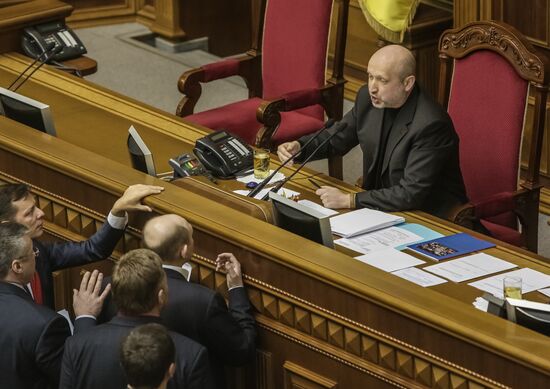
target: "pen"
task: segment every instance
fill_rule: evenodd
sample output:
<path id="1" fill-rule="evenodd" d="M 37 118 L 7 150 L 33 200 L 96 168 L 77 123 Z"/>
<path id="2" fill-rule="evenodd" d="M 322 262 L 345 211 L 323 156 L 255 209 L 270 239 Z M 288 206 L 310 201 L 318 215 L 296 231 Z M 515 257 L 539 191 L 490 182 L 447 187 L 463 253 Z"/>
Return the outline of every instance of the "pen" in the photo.
<path id="1" fill-rule="evenodd" d="M 321 187 L 321 185 L 315 181 L 309 178 L 308 177 L 308 181 L 314 185 L 316 187 L 320 189 Z"/>

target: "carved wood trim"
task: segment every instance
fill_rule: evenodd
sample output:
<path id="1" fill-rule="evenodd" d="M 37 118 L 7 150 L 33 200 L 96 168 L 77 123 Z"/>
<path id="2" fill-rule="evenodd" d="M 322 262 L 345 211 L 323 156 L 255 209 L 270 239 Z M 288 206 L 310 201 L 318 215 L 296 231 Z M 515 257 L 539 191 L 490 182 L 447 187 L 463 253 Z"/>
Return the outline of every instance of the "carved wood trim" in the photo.
<path id="1" fill-rule="evenodd" d="M 332 381 L 301 366 L 286 360 L 283 365 L 284 377 L 284 387 L 290 389 L 296 388 L 319 389 L 336 389 L 338 386 L 337 382 Z"/>
<path id="2" fill-rule="evenodd" d="M 525 39 L 520 39 L 521 35 L 518 31 L 516 36 L 512 36 L 498 24 L 490 22 L 482 22 L 484 23 L 473 22 L 461 28 L 446 31 L 441 35 L 439 46 L 440 53 L 452 58 L 463 58 L 474 50 L 485 49 L 497 52 L 507 59 L 510 63 L 524 79 L 541 84 L 546 84 L 549 78 L 545 59 L 532 53 L 536 49 Z M 513 33 L 517 32 L 511 26 L 507 26 Z M 515 43 L 519 40 L 522 45 Z"/>
<path id="3" fill-rule="evenodd" d="M 258 313 L 256 319 L 260 327 L 351 367 L 373 376 L 397 387 L 408 388 L 412 385 L 442 387 L 508 388 L 509 387 L 409 344 L 323 308 L 252 277 L 244 275 L 246 285 L 251 303 Z M 226 290 L 225 277 L 214 271 L 215 266 L 214 261 L 199 255 L 194 255 L 193 261 L 197 268 L 197 282 L 222 293 Z M 464 383 L 456 386 L 447 383 L 451 381 Z"/>

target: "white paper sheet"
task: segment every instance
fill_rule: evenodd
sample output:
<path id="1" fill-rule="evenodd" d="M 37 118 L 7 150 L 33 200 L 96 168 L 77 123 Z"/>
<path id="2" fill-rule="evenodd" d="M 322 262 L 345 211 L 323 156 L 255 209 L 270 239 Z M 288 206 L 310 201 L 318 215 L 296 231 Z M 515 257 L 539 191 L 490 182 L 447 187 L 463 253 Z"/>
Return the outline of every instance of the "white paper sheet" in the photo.
<path id="1" fill-rule="evenodd" d="M 469 280 L 516 267 L 516 265 L 514 264 L 484 253 L 476 254 L 456 259 L 423 268 L 425 270 L 443 277 L 455 282 L 460 282 Z"/>
<path id="2" fill-rule="evenodd" d="M 414 266 L 425 263 L 425 262 L 410 255 L 397 250 L 393 248 L 386 248 L 386 249 L 355 257 L 358 260 L 362 262 L 378 268 L 387 272 L 391 272 L 405 268 Z"/>
<path id="3" fill-rule="evenodd" d="M 332 232 L 337 235 L 348 238 L 354 236 L 363 234 L 395 225 L 405 221 L 406 220 L 402 217 L 379 211 L 366 208 L 363 208 L 333 217 L 330 220 Z"/>
<path id="4" fill-rule="evenodd" d="M 541 293 L 549 297 L 550 297 L 550 288 L 545 288 L 543 289 L 537 290 Z"/>
<path id="5" fill-rule="evenodd" d="M 472 304 L 474 307 L 482 311 L 487 312 L 488 310 L 489 305 L 489 301 L 485 299 L 482 297 L 477 297 L 473 303 Z"/>
<path id="6" fill-rule="evenodd" d="M 289 189 L 288 189 L 283 188 L 279 189 L 277 193 L 280 195 L 285 197 L 289 199 L 294 197 L 300 195 L 300 193 Z M 264 188 L 258 193 L 253 197 L 256 199 L 261 199 L 272 189 L 270 188 Z M 246 190 L 234 190 L 233 192 L 240 195 L 247 196 L 250 191 Z"/>
<path id="7" fill-rule="evenodd" d="M 335 241 L 335 243 L 361 253 L 366 254 L 390 247 L 395 248 L 399 246 L 406 245 L 421 240 L 422 237 L 408 230 L 398 227 L 390 227 L 381 230 L 349 238 L 342 238 Z"/>
<path id="8" fill-rule="evenodd" d="M 403 269 L 393 272 L 392 274 L 412 282 L 423 287 L 428 287 L 445 283 L 448 282 L 444 279 L 436 276 L 417 268 L 412 267 L 410 268 Z"/>
<path id="9" fill-rule="evenodd" d="M 324 207 L 320 205 L 309 200 L 299 200 L 297 203 L 307 207 L 315 210 L 327 216 L 332 216 L 338 214 L 339 212 L 335 210 Z"/>
<path id="10" fill-rule="evenodd" d="M 259 183 L 263 181 L 263 179 L 258 179 L 254 177 L 254 174 L 248 174 L 250 175 L 242 176 L 237 178 L 237 181 L 245 183 L 254 182 Z M 273 184 L 284 179 L 285 177 L 284 173 L 279 172 L 275 174 L 275 175 L 270 181 L 267 185 Z M 273 170 L 270 170 L 268 176 L 273 173 Z"/>
<path id="11" fill-rule="evenodd" d="M 467 284 L 490 293 L 500 298 L 503 298 L 503 279 L 510 276 L 522 278 L 522 293 L 524 294 L 536 290 L 550 286 L 550 275 L 547 275 L 529 268 L 525 268 L 497 275 L 481 280 Z"/>

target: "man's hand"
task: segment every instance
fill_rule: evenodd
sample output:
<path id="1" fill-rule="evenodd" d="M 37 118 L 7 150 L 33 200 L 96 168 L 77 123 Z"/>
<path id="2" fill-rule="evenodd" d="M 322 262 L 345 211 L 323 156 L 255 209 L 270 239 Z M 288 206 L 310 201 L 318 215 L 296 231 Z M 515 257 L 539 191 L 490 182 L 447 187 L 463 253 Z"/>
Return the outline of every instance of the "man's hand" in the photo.
<path id="1" fill-rule="evenodd" d="M 227 284 L 229 289 L 236 287 L 242 287 L 243 285 L 241 269 L 241 265 L 232 253 L 223 253 L 219 254 L 216 260 L 216 271 L 220 271 L 227 274 Z"/>
<path id="2" fill-rule="evenodd" d="M 140 202 L 147 196 L 161 193 L 164 189 L 164 187 L 139 184 L 136 184 L 128 187 L 121 197 L 115 202 L 111 210 L 111 212 L 114 216 L 123 217 L 126 211 L 133 211 L 137 210 L 149 212 L 152 211 L 150 207 L 143 204 Z"/>
<path id="3" fill-rule="evenodd" d="M 290 142 L 282 143 L 282 144 L 278 146 L 277 152 L 278 158 L 279 156 L 280 161 L 284 163 L 286 161 L 294 154 L 300 150 L 301 146 L 299 142 L 297 141 L 292 141 Z M 289 167 L 293 165 L 293 161 L 288 161 L 290 162 L 286 165 L 289 166 Z"/>
<path id="4" fill-rule="evenodd" d="M 111 285 L 109 283 L 101 294 L 100 293 L 102 284 L 103 276 L 104 275 L 97 270 L 95 270 L 91 273 L 87 271 L 83 276 L 79 290 L 73 289 L 73 306 L 76 317 L 86 315 L 97 317 L 101 311 L 104 301 L 111 289 Z"/>
<path id="5" fill-rule="evenodd" d="M 337 189 L 332 187 L 327 186 L 323 186 L 315 192 L 318 196 L 319 195 L 324 207 L 334 209 L 350 208 L 350 193 L 344 193 Z"/>

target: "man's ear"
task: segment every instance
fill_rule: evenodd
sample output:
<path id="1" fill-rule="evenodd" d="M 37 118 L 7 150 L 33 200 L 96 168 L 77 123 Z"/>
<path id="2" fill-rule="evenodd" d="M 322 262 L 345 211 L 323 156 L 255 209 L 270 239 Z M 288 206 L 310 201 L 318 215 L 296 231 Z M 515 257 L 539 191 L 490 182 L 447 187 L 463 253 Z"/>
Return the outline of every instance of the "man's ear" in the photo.
<path id="1" fill-rule="evenodd" d="M 160 288 L 158 292 L 157 299 L 158 297 L 158 303 L 159 303 L 161 307 L 165 307 L 168 301 L 168 297 L 165 288 Z"/>
<path id="2" fill-rule="evenodd" d="M 186 244 L 182 246 L 180 250 L 180 258 L 187 259 L 188 245 Z"/>
<path id="3" fill-rule="evenodd" d="M 175 363 L 173 361 L 170 365 L 167 374 L 168 372 L 169 379 L 173 377 L 175 373 L 176 367 Z"/>
<path id="4" fill-rule="evenodd" d="M 11 264 L 11 270 L 16 274 L 21 274 L 23 271 L 23 267 L 20 260 L 16 259 L 17 260 L 13 260 Z"/>
<path id="5" fill-rule="evenodd" d="M 409 92 L 413 89 L 415 82 L 415 77 L 414 75 L 410 75 L 405 78 L 403 82 L 404 82 L 406 92 L 408 93 Z"/>

